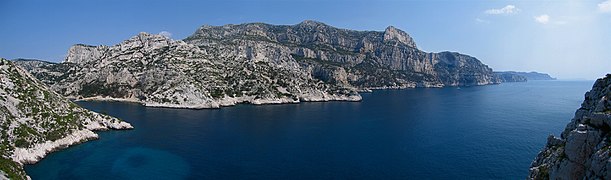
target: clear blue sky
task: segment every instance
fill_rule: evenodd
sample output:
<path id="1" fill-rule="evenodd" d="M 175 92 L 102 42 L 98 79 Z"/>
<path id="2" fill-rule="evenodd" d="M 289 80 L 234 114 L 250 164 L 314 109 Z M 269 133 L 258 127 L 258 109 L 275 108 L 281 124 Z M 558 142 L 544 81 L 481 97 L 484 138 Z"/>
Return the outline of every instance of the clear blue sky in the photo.
<path id="1" fill-rule="evenodd" d="M 387 26 L 392 25 L 406 31 L 415 39 L 418 46 L 425 51 L 455 51 L 474 56 L 496 70 L 541 71 L 563 79 L 594 79 L 611 72 L 611 0 L 527 1 L 328 1 L 290 1 L 286 0 L 264 1 L 202 1 L 176 0 L 172 1 L 128 0 L 50 0 L 38 1 L 16 0 L 0 0 L 0 57 L 11 59 L 18 58 L 34 58 L 58 62 L 63 60 L 68 49 L 72 44 L 111 45 L 116 44 L 141 32 L 158 33 L 162 31 L 170 32 L 173 39 L 182 39 L 190 35 L 200 26 L 205 24 L 216 25 L 261 22 L 276 24 L 295 24 L 307 19 L 320 21 L 336 27 L 360 30 L 384 30 Z"/>

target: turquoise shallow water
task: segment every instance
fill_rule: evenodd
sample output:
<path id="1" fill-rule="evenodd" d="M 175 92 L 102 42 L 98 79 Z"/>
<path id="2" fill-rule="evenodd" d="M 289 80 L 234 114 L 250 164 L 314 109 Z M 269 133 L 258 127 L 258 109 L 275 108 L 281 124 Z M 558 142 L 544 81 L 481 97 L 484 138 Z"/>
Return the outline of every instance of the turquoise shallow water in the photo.
<path id="1" fill-rule="evenodd" d="M 27 173 L 34 179 L 233 179 L 237 178 L 260 179 L 406 179 L 524 179 L 531 161 L 545 143 L 547 135 L 560 133 L 582 101 L 584 93 L 591 88 L 592 81 L 533 81 L 526 83 L 508 83 L 499 85 L 455 88 L 391 90 L 381 90 L 363 94 L 363 102 L 335 102 L 256 106 L 246 105 L 210 110 L 200 110 L 149 108 L 136 104 L 112 102 L 79 102 L 86 108 L 116 116 L 135 125 L 135 130 L 100 132 L 100 139 L 71 147 L 65 150 L 51 154 L 37 164 L 25 166 Z"/>

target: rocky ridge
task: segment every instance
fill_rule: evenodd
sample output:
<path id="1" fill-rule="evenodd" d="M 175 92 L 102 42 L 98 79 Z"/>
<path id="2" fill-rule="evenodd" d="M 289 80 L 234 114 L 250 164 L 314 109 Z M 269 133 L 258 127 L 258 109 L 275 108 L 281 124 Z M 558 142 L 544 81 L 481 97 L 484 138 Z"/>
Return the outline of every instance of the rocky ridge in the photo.
<path id="1" fill-rule="evenodd" d="M 219 49 L 219 54 L 224 55 L 234 54 L 258 61 L 271 61 L 275 63 L 296 61 L 306 69 L 311 68 L 310 74 L 320 79 L 345 82 L 360 89 L 366 89 L 378 87 L 430 87 L 483 85 L 498 83 L 490 68 L 473 57 L 453 52 L 429 53 L 417 49 L 415 41 L 406 33 L 394 27 L 390 26 L 383 31 L 359 31 L 336 28 L 317 21 L 305 21 L 295 25 L 273 25 L 261 23 L 251 23 L 235 25 L 213 26 L 203 25 L 191 36 L 186 38 L 185 42 L 196 45 L 203 49 Z M 329 71 L 345 71 L 347 76 L 329 76 Z"/>
<path id="2" fill-rule="evenodd" d="M 67 58 L 62 63 L 37 66 L 29 71 L 55 91 L 70 98 L 89 100 L 118 100 L 139 102 L 147 106 L 186 108 L 215 108 L 242 103 L 260 104 L 281 103 L 295 103 L 303 101 L 361 101 L 359 92 L 372 89 L 487 85 L 501 82 L 489 67 L 473 57 L 453 52 L 429 53 L 417 49 L 416 42 L 406 33 L 391 26 L 382 31 L 356 31 L 337 28 L 315 21 L 305 21 L 295 25 L 273 25 L 261 23 L 251 23 L 236 25 L 213 26 L 203 25 L 191 36 L 183 40 L 173 40 L 163 36 L 142 33 L 114 46 L 93 46 L 78 44 L 70 48 Z"/>
<path id="3" fill-rule="evenodd" d="M 239 56 L 220 56 L 206 52 L 212 49 L 201 49 L 194 45 L 178 40 L 173 40 L 163 36 L 144 33 L 140 34 L 115 46 L 99 46 L 95 47 L 82 45 L 73 45 L 65 62 L 57 64 L 49 64 L 31 71 L 36 77 L 48 84 L 50 88 L 70 98 L 90 100 L 94 99 L 119 100 L 140 102 L 148 106 L 187 108 L 215 108 L 243 103 L 260 104 L 287 103 L 294 103 L 302 101 L 323 101 L 336 100 L 357 101 L 361 99 L 355 88 L 325 83 L 314 78 L 302 71 L 294 70 L 300 67 L 294 62 L 289 62 L 278 64 L 260 61 L 252 61 Z"/>
<path id="4" fill-rule="evenodd" d="M 550 135 L 544 148 L 532 163 L 529 174 L 529 179 L 611 179 L 611 73 L 602 78 L 597 80 L 590 91 L 585 94 L 585 99 L 580 107 L 576 112 L 574 117 L 567 125 L 560 137 Z"/>
<path id="5" fill-rule="evenodd" d="M 514 72 L 526 77 L 528 78 L 526 79 L 533 80 L 555 80 L 557 79 L 553 77 L 548 74 L 544 73 L 534 72 Z"/>
<path id="6" fill-rule="evenodd" d="M 556 78 L 551 77 L 549 74 L 536 72 L 526 72 L 506 71 L 497 71 L 499 72 L 494 72 L 500 79 L 503 82 L 524 82 L 530 80 L 556 80 Z"/>
<path id="7" fill-rule="evenodd" d="M 510 72 L 494 72 L 495 76 L 498 77 L 501 82 L 527 82 L 528 80 L 528 78 L 527 77 L 516 73 Z"/>
<path id="8" fill-rule="evenodd" d="M 11 61 L 0 59 L 0 144 L 0 175 L 12 179 L 28 179 L 21 165 L 35 163 L 48 153 L 78 143 L 97 138 L 97 134 L 92 131 L 115 129 L 132 129 L 130 124 L 109 116 L 99 114 L 82 108 L 49 89 L 26 71 L 14 65 Z"/>

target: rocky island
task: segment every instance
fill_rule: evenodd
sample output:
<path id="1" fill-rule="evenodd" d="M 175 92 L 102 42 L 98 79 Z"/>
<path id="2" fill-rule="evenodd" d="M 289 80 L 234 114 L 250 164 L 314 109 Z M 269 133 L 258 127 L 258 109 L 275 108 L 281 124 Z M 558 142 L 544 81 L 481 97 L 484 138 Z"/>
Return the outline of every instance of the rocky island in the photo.
<path id="1" fill-rule="evenodd" d="M 418 49 L 414 40 L 406 32 L 390 26 L 383 31 L 359 31 L 336 28 L 317 21 L 304 21 L 295 25 L 273 25 L 261 23 L 250 23 L 235 25 L 213 26 L 205 25 L 197 29 L 194 34 L 183 40 L 173 40 L 165 36 L 142 33 L 114 46 L 95 46 L 78 44 L 71 47 L 65 60 L 61 63 L 16 61 L 53 90 L 72 99 L 83 100 L 114 100 L 138 102 L 148 106 L 187 108 L 215 108 L 243 103 L 258 104 L 285 103 L 295 103 L 303 101 L 361 101 L 359 92 L 374 89 L 486 85 L 502 82 L 493 70 L 474 57 L 453 52 L 430 53 Z"/>
<path id="2" fill-rule="evenodd" d="M 131 125 L 116 118 L 96 113 L 82 108 L 48 88 L 26 71 L 16 66 L 10 61 L 0 58 L 0 127 L 0 164 L 0 179 L 28 179 L 23 169 L 23 164 L 35 163 L 48 153 L 75 144 L 94 139 L 98 137 L 94 131 L 113 129 L 132 129 Z"/>
<path id="3" fill-rule="evenodd" d="M 598 79 L 595 83 L 590 91 L 585 94 L 585 99 L 575 114 L 574 118 L 569 122 L 560 137 L 550 135 L 544 148 L 538 155 L 532 164 L 530 170 L 529 179 L 611 179 L 611 81 L 611 74 L 607 74 L 605 78 Z"/>

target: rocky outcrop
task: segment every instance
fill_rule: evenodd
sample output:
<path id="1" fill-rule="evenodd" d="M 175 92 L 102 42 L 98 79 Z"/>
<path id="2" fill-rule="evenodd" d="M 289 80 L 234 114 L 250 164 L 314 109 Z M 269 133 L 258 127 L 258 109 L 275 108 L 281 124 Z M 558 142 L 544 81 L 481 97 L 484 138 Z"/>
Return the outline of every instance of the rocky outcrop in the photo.
<path id="1" fill-rule="evenodd" d="M 215 108 L 242 103 L 260 104 L 281 103 L 294 103 L 304 101 L 357 101 L 362 100 L 358 92 L 371 89 L 486 85 L 500 82 L 489 67 L 473 57 L 453 52 L 429 53 L 418 50 L 414 41 L 406 32 L 390 26 L 384 32 L 339 29 L 316 21 L 305 21 L 295 25 L 274 25 L 259 23 L 217 26 L 202 26 L 191 36 L 183 40 L 173 40 L 163 36 L 142 33 L 114 46 L 99 46 L 77 45 L 71 48 L 65 62 L 40 66 L 29 71 L 57 92 L 74 99 L 99 99 L 132 101 L 151 106 L 186 108 Z"/>
<path id="2" fill-rule="evenodd" d="M 529 179 L 611 179 L 611 110 L 611 73 L 604 78 L 598 79 L 591 90 L 585 94 L 585 99 L 581 106 L 576 112 L 574 117 L 568 124 L 560 137 L 549 136 L 546 145 L 533 162 L 530 169 Z"/>
<path id="3" fill-rule="evenodd" d="M 78 64 L 79 63 L 85 63 L 89 61 L 94 61 L 100 59 L 109 48 L 110 47 L 104 46 L 93 46 L 81 44 L 76 44 L 69 49 L 68 54 L 65 60 L 65 62 Z"/>
<path id="4" fill-rule="evenodd" d="M 92 131 L 114 129 L 132 129 L 131 125 L 118 119 L 108 116 L 99 114 L 82 108 L 49 89 L 26 71 L 14 65 L 11 61 L 0 59 L 0 134 L 0 170 L 11 179 L 26 179 L 22 168 L 23 164 L 35 163 L 48 153 L 74 144 L 97 138 L 97 134 Z"/>
<path id="5" fill-rule="evenodd" d="M 11 61 L 15 62 L 13 63 L 28 71 L 32 71 L 39 68 L 47 65 L 56 64 L 56 63 L 46 61 L 42 60 L 34 59 L 25 59 L 19 58 L 21 59 L 15 59 Z"/>
<path id="6" fill-rule="evenodd" d="M 383 41 L 387 43 L 392 43 L 393 41 L 397 41 L 397 43 L 404 44 L 412 48 L 417 48 L 415 43 L 413 39 L 406 33 L 403 31 L 392 26 L 390 26 L 385 29 L 384 33 L 384 37 Z"/>

